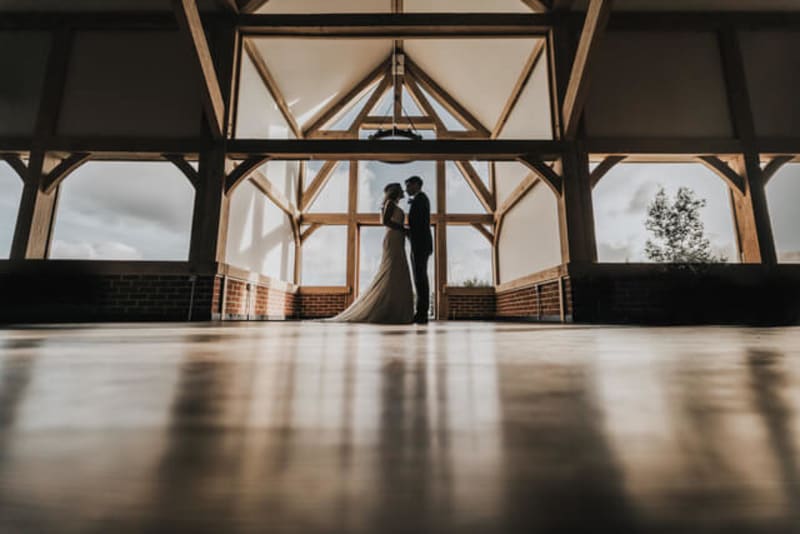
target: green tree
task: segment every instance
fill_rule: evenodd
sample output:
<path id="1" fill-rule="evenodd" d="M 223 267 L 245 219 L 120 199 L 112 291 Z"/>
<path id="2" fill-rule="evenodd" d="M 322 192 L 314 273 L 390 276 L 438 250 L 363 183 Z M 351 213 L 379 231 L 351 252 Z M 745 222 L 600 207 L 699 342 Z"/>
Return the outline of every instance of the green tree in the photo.
<path id="1" fill-rule="evenodd" d="M 652 237 L 648 239 L 645 245 L 645 252 L 649 260 L 660 263 L 717 263 L 726 261 L 725 257 L 718 257 L 711 253 L 710 241 L 705 237 L 704 225 L 700 218 L 700 210 L 706 206 L 706 200 L 696 197 L 692 189 L 685 187 L 679 188 L 673 200 L 669 198 L 662 186 L 648 207 L 648 216 L 645 224 Z"/>

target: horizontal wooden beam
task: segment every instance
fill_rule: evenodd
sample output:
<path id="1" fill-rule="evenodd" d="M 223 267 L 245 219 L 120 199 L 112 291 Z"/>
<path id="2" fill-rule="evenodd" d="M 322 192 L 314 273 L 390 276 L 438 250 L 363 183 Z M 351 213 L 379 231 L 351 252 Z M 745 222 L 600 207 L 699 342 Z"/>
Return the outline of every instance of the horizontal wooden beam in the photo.
<path id="1" fill-rule="evenodd" d="M 733 155 L 741 152 L 743 148 L 739 140 L 727 138 L 653 138 L 631 137 L 618 137 L 614 138 L 589 138 L 585 143 L 586 150 L 592 154 L 617 155 L 648 154 L 668 154 L 694 156 L 710 154 L 725 155 Z"/>
<path id="2" fill-rule="evenodd" d="M 360 126 L 364 129 L 368 129 L 391 128 L 393 122 L 400 128 L 408 128 L 418 130 L 436 130 L 436 123 L 434 119 L 428 116 L 402 116 L 395 120 L 390 116 L 367 116 L 361 122 Z"/>
<path id="3" fill-rule="evenodd" d="M 404 141 L 347 139 L 343 140 L 329 140 L 307 139 L 305 140 L 233 140 L 228 143 L 228 156 L 233 159 L 243 159 L 255 155 L 270 156 L 274 159 L 364 160 L 404 161 L 423 160 L 466 160 L 513 161 L 526 154 L 534 153 L 539 155 L 542 160 L 554 160 L 561 156 L 564 146 L 560 141 L 484 140 L 440 140 Z"/>
<path id="4" fill-rule="evenodd" d="M 447 223 L 445 224 L 469 226 L 475 224 L 494 224 L 494 216 L 491 214 L 449 214 L 443 215 L 436 213 L 431 213 L 431 224 Z M 346 225 L 350 222 L 351 216 L 347 213 L 305 213 L 300 216 L 300 225 L 310 225 L 314 224 L 325 225 Z M 381 217 L 379 213 L 356 213 L 353 218 L 356 223 L 360 225 L 373 226 L 382 226 Z"/>
<path id="5" fill-rule="evenodd" d="M 716 156 L 701 156 L 696 159 L 724 180 L 729 186 L 738 190 L 741 194 L 745 194 L 746 188 L 745 178 L 738 173 L 725 162 Z"/>
<path id="6" fill-rule="evenodd" d="M 546 35 L 557 19 L 552 15 L 532 13 L 409 13 L 402 14 L 386 13 L 354 13 L 350 14 L 298 14 L 240 15 L 238 19 L 240 31 L 244 34 L 275 37 L 318 38 L 383 38 L 392 39 L 415 38 L 524 38 Z"/>

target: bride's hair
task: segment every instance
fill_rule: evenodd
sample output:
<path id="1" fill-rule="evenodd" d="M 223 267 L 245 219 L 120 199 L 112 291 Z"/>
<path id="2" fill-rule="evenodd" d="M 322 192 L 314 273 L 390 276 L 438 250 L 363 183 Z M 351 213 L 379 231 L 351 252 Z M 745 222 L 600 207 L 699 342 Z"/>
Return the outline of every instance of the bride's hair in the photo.
<path id="1" fill-rule="evenodd" d="M 391 183 L 386 185 L 384 189 L 384 199 L 383 203 L 384 205 L 389 201 L 395 201 L 402 197 L 403 191 L 401 183 Z"/>

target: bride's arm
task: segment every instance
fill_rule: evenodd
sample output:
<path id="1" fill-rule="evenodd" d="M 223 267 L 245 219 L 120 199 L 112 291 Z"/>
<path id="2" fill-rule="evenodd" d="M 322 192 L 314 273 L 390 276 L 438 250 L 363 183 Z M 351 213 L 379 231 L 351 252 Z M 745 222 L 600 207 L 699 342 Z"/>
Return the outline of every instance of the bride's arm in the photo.
<path id="1" fill-rule="evenodd" d="M 393 221 L 392 218 L 394 210 L 398 208 L 390 202 L 384 204 L 382 216 L 382 224 L 387 227 L 400 231 L 404 231 L 404 226 Z"/>

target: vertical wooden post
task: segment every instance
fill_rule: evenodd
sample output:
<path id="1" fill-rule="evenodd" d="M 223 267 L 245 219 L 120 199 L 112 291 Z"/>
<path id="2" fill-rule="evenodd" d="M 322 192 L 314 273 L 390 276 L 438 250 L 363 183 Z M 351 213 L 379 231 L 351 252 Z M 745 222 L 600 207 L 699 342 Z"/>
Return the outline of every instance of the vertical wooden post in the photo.
<path id="1" fill-rule="evenodd" d="M 446 193 L 446 161 L 436 161 L 437 212 L 440 216 L 439 221 L 436 225 L 435 248 L 435 285 L 436 317 L 441 320 L 448 318 L 448 304 L 445 289 L 448 274 L 447 263 L 447 225 L 445 216 L 447 212 Z"/>
<path id="2" fill-rule="evenodd" d="M 10 254 L 10 259 L 44 259 L 48 256 L 58 196 L 58 188 L 48 194 L 44 192 L 44 177 L 56 166 L 58 160 L 47 154 L 47 146 L 56 129 L 66 80 L 73 35 L 69 29 L 60 29 L 53 36 L 47 63 L 45 80 L 40 101 L 25 182 L 20 202 Z"/>
<path id="3" fill-rule="evenodd" d="M 755 140 L 756 136 L 754 121 L 739 40 L 735 29 L 729 27 L 720 31 L 719 39 L 722 62 L 732 120 L 735 132 L 743 147 L 743 155 L 734 163 L 735 169 L 744 179 L 745 185 L 744 193 L 731 188 L 731 201 L 741 262 L 746 263 L 761 263 L 773 265 L 777 263 L 777 257 L 759 155 Z"/>
<path id="4" fill-rule="evenodd" d="M 581 148 L 580 143 L 570 143 L 569 147 L 562 157 L 562 192 L 558 202 L 559 224 L 562 258 L 562 263 L 592 263 L 597 261 L 596 244 L 588 154 Z"/>
<path id="5" fill-rule="evenodd" d="M 230 199 L 225 190 L 225 181 L 227 169 L 226 150 L 227 135 L 215 140 L 213 133 L 206 128 L 206 137 L 209 142 L 209 147 L 202 150 L 199 156 L 198 182 L 195 195 L 189 258 L 190 263 L 197 265 L 205 265 L 225 261 L 228 227 L 228 218 Z M 218 53 L 213 55 L 217 60 L 214 67 L 218 74 L 219 85 L 224 103 L 222 132 L 229 132 L 229 123 L 233 114 L 231 109 L 237 82 L 234 75 L 240 43 L 240 37 L 237 29 L 233 24 L 227 23 L 214 27 L 213 38 L 208 41 Z"/>
<path id="6" fill-rule="evenodd" d="M 357 206 L 358 192 L 358 178 L 359 174 L 358 161 L 352 160 L 350 164 L 348 195 L 348 215 L 347 238 L 347 278 L 346 282 L 350 289 L 347 301 L 348 305 L 354 301 L 357 290 L 358 278 L 357 268 L 359 251 L 358 246 Z"/>

